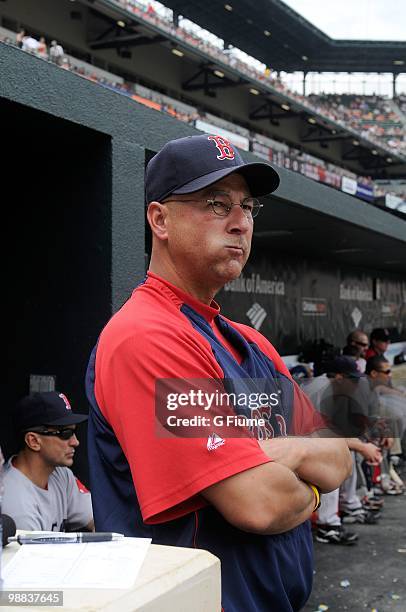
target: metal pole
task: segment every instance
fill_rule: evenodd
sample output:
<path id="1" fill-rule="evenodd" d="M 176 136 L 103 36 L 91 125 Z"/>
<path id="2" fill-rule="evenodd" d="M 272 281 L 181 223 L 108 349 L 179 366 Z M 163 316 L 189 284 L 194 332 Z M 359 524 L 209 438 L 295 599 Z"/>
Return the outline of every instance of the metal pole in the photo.
<path id="1" fill-rule="evenodd" d="M 306 83 L 307 71 L 303 71 L 303 82 L 302 80 L 303 86 L 303 96 L 306 96 Z"/>
<path id="2" fill-rule="evenodd" d="M 396 82 L 398 75 L 397 73 L 393 73 L 393 79 L 392 83 L 393 87 L 393 91 L 392 95 L 393 99 L 395 99 L 397 94 L 396 87 Z"/>

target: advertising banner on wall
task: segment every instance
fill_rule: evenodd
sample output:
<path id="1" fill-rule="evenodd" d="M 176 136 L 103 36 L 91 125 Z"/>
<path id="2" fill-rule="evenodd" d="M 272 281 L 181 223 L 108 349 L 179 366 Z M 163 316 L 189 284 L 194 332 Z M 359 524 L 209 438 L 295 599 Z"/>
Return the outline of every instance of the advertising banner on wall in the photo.
<path id="1" fill-rule="evenodd" d="M 373 186 L 367 185 L 361 183 L 357 183 L 356 196 L 360 198 L 369 202 L 372 202 L 374 199 L 374 195 Z"/>
<path id="2" fill-rule="evenodd" d="M 392 330 L 394 341 L 406 337 L 406 283 L 400 279 L 384 277 L 378 274 L 356 271 L 352 268 L 338 267 L 331 264 L 272 254 L 256 255 L 248 264 L 239 278 L 227 284 L 216 298 L 220 304 L 223 314 L 257 329 L 267 337 L 283 355 L 297 354 L 305 342 L 322 339 L 338 347 L 343 347 L 348 333 L 355 328 L 361 328 L 368 333 L 375 327 L 386 327 Z"/>
<path id="3" fill-rule="evenodd" d="M 357 181 L 354 179 L 344 176 L 342 178 L 342 183 L 341 187 L 342 191 L 350 195 L 355 195 L 357 190 Z"/>

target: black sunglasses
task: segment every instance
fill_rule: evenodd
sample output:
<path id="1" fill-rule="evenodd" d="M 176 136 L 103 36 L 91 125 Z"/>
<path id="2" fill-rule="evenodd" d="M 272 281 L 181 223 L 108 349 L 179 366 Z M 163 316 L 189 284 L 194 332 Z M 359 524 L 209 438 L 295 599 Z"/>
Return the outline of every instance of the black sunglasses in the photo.
<path id="1" fill-rule="evenodd" d="M 388 370 L 378 370 L 379 373 L 382 373 L 387 375 L 391 374 L 392 369 L 391 371 L 391 369 L 386 369 Z"/>
<path id="2" fill-rule="evenodd" d="M 41 435 L 50 436 L 54 436 L 58 437 L 63 440 L 67 440 L 71 438 L 72 436 L 76 434 L 76 429 L 74 428 L 64 428 L 64 429 L 52 431 L 50 430 L 39 430 L 35 432 Z"/>

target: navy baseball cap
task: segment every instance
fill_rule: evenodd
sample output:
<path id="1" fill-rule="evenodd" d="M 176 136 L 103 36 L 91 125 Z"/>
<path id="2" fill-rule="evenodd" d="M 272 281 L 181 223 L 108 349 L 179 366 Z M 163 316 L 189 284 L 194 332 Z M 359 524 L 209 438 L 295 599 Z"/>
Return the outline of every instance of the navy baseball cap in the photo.
<path id="1" fill-rule="evenodd" d="M 171 194 L 188 194 L 204 188 L 234 172 L 241 174 L 247 182 L 252 196 L 262 196 L 274 191 L 279 186 L 279 175 L 270 165 L 264 162 L 245 163 L 236 147 L 221 136 L 203 134 L 195 136 L 190 136 L 169 141 L 149 162 L 146 169 L 145 184 L 146 200 L 147 204 L 153 201 L 161 201 Z"/>
<path id="2" fill-rule="evenodd" d="M 80 423 L 88 419 L 87 415 L 72 412 L 70 404 L 68 400 L 64 394 L 57 391 L 52 391 L 48 392 L 35 392 L 25 397 L 19 401 L 13 412 L 13 420 L 14 426 L 17 431 L 22 431 L 27 430 L 31 427 L 44 426 L 50 426 L 71 425 Z"/>
<path id="3" fill-rule="evenodd" d="M 341 374 L 347 377 L 356 379 L 364 377 L 364 374 L 359 371 L 355 360 L 353 357 L 345 355 L 338 355 L 328 363 L 326 369 L 328 374 Z"/>
<path id="4" fill-rule="evenodd" d="M 370 335 L 370 340 L 374 340 L 378 341 L 389 342 L 390 340 L 390 334 L 388 330 L 384 328 L 376 328 L 374 329 L 373 329 Z"/>

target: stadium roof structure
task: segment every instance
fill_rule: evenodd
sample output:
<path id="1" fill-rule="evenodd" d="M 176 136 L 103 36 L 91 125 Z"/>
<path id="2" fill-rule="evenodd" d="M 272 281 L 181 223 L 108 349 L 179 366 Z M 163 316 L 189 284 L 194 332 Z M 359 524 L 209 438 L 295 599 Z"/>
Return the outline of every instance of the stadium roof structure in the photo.
<path id="1" fill-rule="evenodd" d="M 101 224 L 116 245 L 111 252 L 103 250 L 105 257 L 111 260 L 115 272 L 113 302 L 116 308 L 121 306 L 134 279 L 134 264 L 140 279 L 144 276 L 144 172 L 146 160 L 172 138 L 201 133 L 189 126 L 107 89 L 4 43 L 0 42 L 0 63 L 4 68 L 0 82 L 0 109 L 3 119 L 5 139 L 16 141 L 16 133 L 25 135 L 28 143 L 36 143 L 41 133 L 41 146 L 50 150 L 58 144 L 61 150 L 58 159 L 69 161 L 68 169 L 63 172 L 68 194 L 73 193 L 82 180 L 84 197 L 92 192 L 99 207 L 97 215 L 99 222 L 94 224 L 94 205 L 87 208 L 95 232 Z M 381 209 L 291 171 L 278 167 L 281 178 L 280 186 L 267 200 L 254 231 L 255 242 L 271 252 L 290 253 L 302 258 L 314 258 L 337 265 L 355 266 L 361 270 L 381 271 L 404 275 L 406 258 L 406 218 L 395 218 L 388 209 Z M 66 154 L 78 147 L 83 159 L 83 145 L 88 159 L 83 170 L 75 156 Z M 89 217 L 82 214 L 80 206 L 76 206 L 72 219 L 75 224 L 78 213 L 84 224 Z M 23 169 L 31 166 L 31 158 L 23 156 L 18 162 Z M 260 161 L 251 152 L 243 152 L 244 159 L 249 162 Z M 61 176 L 51 182 L 57 192 L 61 191 Z M 90 257 L 89 245 L 86 240 L 86 248 Z M 32 187 L 39 190 L 35 180 Z M 115 187 L 110 190 L 110 181 Z"/>
<path id="2" fill-rule="evenodd" d="M 244 90 L 259 96 L 254 104 L 253 94 L 249 103 L 242 101 L 249 107 L 243 119 L 248 121 L 251 129 L 265 129 L 263 123 L 269 120 L 273 137 L 287 141 L 291 146 L 299 146 L 308 152 L 360 174 L 377 178 L 404 178 L 405 156 L 399 151 L 390 148 L 375 138 L 371 139 L 349 125 L 333 119 L 301 100 L 291 98 L 288 93 L 275 88 L 272 84 L 243 71 L 228 62 L 227 54 L 220 53 L 214 56 L 190 42 L 177 36 L 174 28 L 162 28 L 159 23 L 144 18 L 142 14 L 130 12 L 116 0 L 78 0 L 90 9 L 87 22 L 87 43 L 92 53 L 106 49 L 116 49 L 118 54 L 126 53 L 125 57 L 131 58 L 131 48 L 158 43 L 170 50 L 182 48 L 183 71 L 174 73 L 171 82 L 171 91 L 177 81 L 177 95 L 189 95 L 187 102 L 205 107 L 207 101 L 198 98 L 201 93 L 210 100 L 209 108 L 222 114 L 227 107 L 228 119 L 238 124 L 238 118 L 231 115 L 231 104 L 216 104 L 215 99 L 219 90 L 235 89 L 235 99 L 244 100 Z M 252 6 L 245 0 L 235 0 L 233 5 L 214 0 L 206 4 L 191 0 L 165 0 L 165 5 L 174 11 L 173 18 L 174 26 L 180 14 L 189 18 L 199 25 L 222 37 L 227 29 L 229 36 L 224 42 L 238 46 L 259 59 L 268 60 L 275 69 L 271 49 L 281 49 L 284 39 L 297 64 L 296 69 L 303 65 L 304 60 L 294 48 L 295 44 L 308 52 L 309 47 L 302 30 L 317 40 L 332 41 L 329 37 L 301 17 L 280 0 L 259 0 Z M 161 63 L 148 73 L 148 80 L 153 73 L 156 80 L 162 77 Z M 272 21 L 275 27 L 273 34 L 267 37 L 263 28 Z M 279 16 L 271 7 L 277 7 L 284 12 L 283 29 L 279 22 Z M 403 46 L 406 65 L 406 43 L 397 43 Z M 315 55 L 321 58 L 325 55 L 319 51 Z M 353 57 L 359 58 L 360 54 L 354 52 Z M 288 69 L 285 61 L 282 69 Z M 271 44 L 269 54 L 266 46 Z M 228 15 L 233 16 L 228 24 Z M 285 136 L 290 129 L 290 137 Z M 281 122 L 284 126 L 278 131 Z"/>
<path id="3" fill-rule="evenodd" d="M 406 41 L 375 41 L 337 40 L 331 38 L 292 9 L 281 0 L 230 0 L 212 0 L 205 2 L 198 0 L 164 0 L 165 5 L 173 10 L 176 15 L 181 15 L 213 33 L 224 40 L 225 46 L 230 45 L 238 48 L 277 71 L 332 72 L 387 72 L 396 74 L 406 72 Z"/>
<path id="4" fill-rule="evenodd" d="M 267 50 L 260 47 L 271 42 L 279 50 L 286 35 L 287 46 L 296 44 L 306 48 L 307 42 L 294 28 L 304 22 L 306 32 L 326 40 L 330 39 L 278 0 L 259 0 L 252 6 L 245 0 L 237 0 L 226 10 L 222 1 L 210 0 L 210 11 L 193 0 L 164 0 L 167 6 L 176 8 L 173 17 L 174 22 L 152 18 L 140 9 L 132 11 L 124 0 L 78 0 L 73 4 L 64 0 L 51 3 L 47 0 L 38 0 L 37 17 L 28 21 L 22 5 L 5 2 L 0 12 L 35 34 L 58 39 L 67 53 L 130 82 L 138 83 L 207 113 L 212 113 L 227 122 L 266 136 L 360 175 L 375 178 L 405 178 L 406 155 L 377 138 L 362 134 L 350 125 L 325 114 L 306 100 L 277 88 L 271 80 L 262 79 L 262 74 L 231 63 L 225 52 L 214 53 L 177 33 L 176 20 L 182 8 L 182 14 L 220 35 L 226 24 L 231 36 L 225 40 L 243 49 L 245 43 L 257 44 L 257 50 L 244 48 L 259 58 Z M 284 7 L 290 20 L 283 22 L 285 30 L 270 30 L 271 36 L 265 36 L 264 24 L 279 22 L 276 12 L 269 9 L 275 6 Z M 232 15 L 234 25 L 227 24 L 227 14 Z M 40 14 L 46 10 L 46 25 Z M 65 11 L 66 19 L 61 19 L 59 11 Z M 274 67 L 272 63 L 270 46 L 269 63 Z M 266 17 L 261 18 L 261 6 Z"/>

